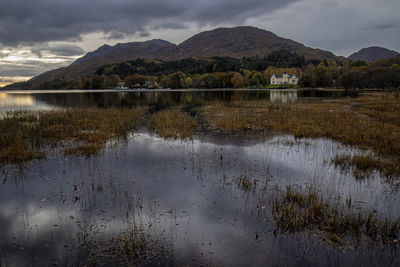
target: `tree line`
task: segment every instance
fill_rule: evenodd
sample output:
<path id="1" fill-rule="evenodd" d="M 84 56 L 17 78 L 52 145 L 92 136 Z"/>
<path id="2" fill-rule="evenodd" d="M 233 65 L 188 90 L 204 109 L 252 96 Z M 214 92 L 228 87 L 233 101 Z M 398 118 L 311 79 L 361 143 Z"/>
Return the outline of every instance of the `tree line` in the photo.
<path id="1" fill-rule="evenodd" d="M 64 89 L 73 88 L 92 89 L 113 88 L 122 80 L 127 87 L 173 88 L 271 88 L 276 86 L 270 85 L 270 79 L 273 74 L 280 74 L 286 71 L 291 74 L 298 74 L 300 78 L 298 87 L 333 87 L 350 89 L 357 88 L 400 88 L 400 56 L 375 63 L 369 63 L 362 61 L 329 61 L 307 60 L 303 57 L 286 50 L 279 50 L 265 57 L 252 57 L 239 59 L 227 57 L 199 58 L 192 58 L 170 61 L 137 59 L 130 61 L 103 66 L 98 69 L 94 74 L 67 81 L 63 80 L 55 80 L 41 84 L 41 88 L 57 88 Z"/>

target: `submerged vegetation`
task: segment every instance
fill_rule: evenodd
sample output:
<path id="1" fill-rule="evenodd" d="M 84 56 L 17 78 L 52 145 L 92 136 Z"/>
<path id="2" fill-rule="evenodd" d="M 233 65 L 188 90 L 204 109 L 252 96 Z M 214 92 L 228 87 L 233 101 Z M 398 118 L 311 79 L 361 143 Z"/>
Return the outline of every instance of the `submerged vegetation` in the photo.
<path id="1" fill-rule="evenodd" d="M 272 211 L 276 226 L 283 232 L 293 232 L 306 230 L 313 231 L 317 231 L 331 243 L 341 245 L 346 237 L 352 237 L 357 240 L 366 237 L 373 241 L 382 240 L 397 243 L 400 231 L 400 218 L 394 221 L 386 219 L 382 220 L 376 215 L 375 210 L 365 215 L 360 209 L 350 208 L 347 211 L 338 204 L 332 203 L 332 200 L 325 198 L 314 189 L 310 189 L 305 193 L 288 186 L 281 196 L 274 200 Z"/>
<path id="2" fill-rule="evenodd" d="M 108 109 L 104 110 L 96 109 L 83 109 L 81 110 L 68 110 L 52 111 L 30 112 L 18 112 L 7 114 L 0 120 L 0 163 L 18 163 L 33 159 L 37 159 L 45 157 L 45 146 L 60 146 L 67 148 L 63 151 L 67 154 L 79 154 L 90 155 L 98 153 L 110 139 L 125 136 L 130 131 L 138 127 L 144 114 L 145 109 Z"/>
<path id="3" fill-rule="evenodd" d="M 161 136 L 167 138 L 179 138 L 184 139 L 189 138 L 193 138 L 196 125 L 194 118 L 187 114 L 177 109 L 167 110 L 161 111 L 152 115 L 149 121 L 149 127 L 157 132 Z"/>

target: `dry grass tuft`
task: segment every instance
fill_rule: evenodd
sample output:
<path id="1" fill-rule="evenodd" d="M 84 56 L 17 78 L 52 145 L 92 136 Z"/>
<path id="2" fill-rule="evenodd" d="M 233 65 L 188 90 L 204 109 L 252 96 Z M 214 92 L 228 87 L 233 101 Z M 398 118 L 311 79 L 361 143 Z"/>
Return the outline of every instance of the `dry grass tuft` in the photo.
<path id="1" fill-rule="evenodd" d="M 208 123 L 215 129 L 241 133 L 251 130 L 261 132 L 270 130 L 280 133 L 287 133 L 299 138 L 312 138 L 327 137 L 347 145 L 351 145 L 364 149 L 371 149 L 386 162 L 392 162 L 385 168 L 377 168 L 385 174 L 391 177 L 398 176 L 395 169 L 388 167 L 398 163 L 400 158 L 400 102 L 393 94 L 383 96 L 379 95 L 366 96 L 358 99 L 347 99 L 338 101 L 316 102 L 302 102 L 291 104 L 274 104 L 262 101 L 256 101 L 225 103 L 220 103 L 203 107 L 201 110 Z M 370 164 L 376 164 L 376 161 L 371 161 Z"/>
<path id="2" fill-rule="evenodd" d="M 374 171 L 378 171 L 382 174 L 387 178 L 400 177 L 400 162 L 395 159 L 391 160 L 385 160 L 374 156 L 370 154 L 368 155 L 357 155 L 353 156 L 345 155 L 337 155 L 332 161 L 335 165 L 343 170 L 349 170 L 353 167 L 353 175 L 357 178 L 361 179 L 370 176 Z"/>
<path id="3" fill-rule="evenodd" d="M 363 237 L 367 237 L 372 240 L 382 240 L 396 243 L 398 239 L 400 231 L 400 218 L 394 222 L 387 219 L 383 220 L 377 217 L 374 211 L 366 216 L 360 210 L 356 211 L 352 210 L 347 212 L 338 205 L 334 205 L 327 199 L 322 196 L 315 190 L 311 189 L 305 193 L 293 189 L 289 186 L 281 196 L 273 201 L 273 207 L 272 212 L 276 226 L 283 232 L 293 232 L 306 230 L 313 231 L 317 230 L 325 236 L 330 242 L 340 244 L 343 238 L 351 236 L 359 241 Z"/>
<path id="4" fill-rule="evenodd" d="M 164 265 L 168 260 L 169 253 L 167 249 L 151 238 L 151 236 L 145 231 L 144 227 L 134 227 L 133 229 L 129 229 L 123 233 L 114 236 L 108 239 L 99 240 L 90 234 L 86 233 L 79 234 L 77 238 L 81 241 L 78 247 L 80 251 L 86 252 L 87 256 L 82 258 L 82 265 L 95 266 L 153 266 Z"/>
<path id="5" fill-rule="evenodd" d="M 176 138 L 185 139 L 189 138 L 192 139 L 194 135 L 194 131 L 197 125 L 194 119 L 189 115 L 178 110 L 175 109 L 171 110 L 164 110 L 152 115 L 149 121 L 149 127 L 157 132 L 161 136 L 167 138 Z"/>
<path id="6" fill-rule="evenodd" d="M 96 109 L 84 109 L 80 110 L 45 111 L 39 112 L 17 112 L 6 114 L 0 121 L 0 163 L 18 163 L 34 159 L 42 158 L 46 155 L 42 150 L 44 146 L 55 146 L 60 145 L 63 141 L 74 144 L 74 146 L 65 150 L 65 154 L 77 154 L 90 155 L 97 154 L 104 146 L 106 142 L 112 138 L 124 137 L 130 131 L 138 127 L 145 113 L 145 109 L 108 109 L 104 110 Z"/>

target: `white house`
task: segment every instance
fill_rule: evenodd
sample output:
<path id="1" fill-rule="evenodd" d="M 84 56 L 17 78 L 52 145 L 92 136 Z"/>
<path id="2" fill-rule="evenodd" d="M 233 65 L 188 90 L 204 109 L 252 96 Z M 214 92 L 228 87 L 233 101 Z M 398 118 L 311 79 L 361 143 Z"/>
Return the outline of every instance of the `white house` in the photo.
<path id="1" fill-rule="evenodd" d="M 271 76 L 270 83 L 272 85 L 280 85 L 284 84 L 297 85 L 299 79 L 297 74 L 288 74 L 285 70 L 283 74 L 275 74 Z"/>

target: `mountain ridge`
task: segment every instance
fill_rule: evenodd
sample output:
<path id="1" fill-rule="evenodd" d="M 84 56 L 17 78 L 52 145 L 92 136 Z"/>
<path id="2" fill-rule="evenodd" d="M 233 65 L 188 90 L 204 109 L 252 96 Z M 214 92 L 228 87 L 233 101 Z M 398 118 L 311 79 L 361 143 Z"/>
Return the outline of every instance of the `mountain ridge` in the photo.
<path id="1" fill-rule="evenodd" d="M 111 46 L 106 44 L 78 59 L 68 66 L 63 68 L 49 71 L 34 77 L 24 84 L 28 87 L 37 87 L 43 82 L 60 79 L 61 80 L 70 80 L 94 73 L 100 67 L 108 64 L 119 63 L 140 58 L 147 59 L 176 60 L 186 58 L 207 58 L 217 56 L 222 57 L 226 56 L 235 58 L 250 57 L 261 57 L 266 56 L 278 50 L 286 49 L 308 59 L 325 60 L 346 60 L 342 57 L 339 57 L 328 51 L 311 48 L 292 40 L 281 37 L 269 31 L 249 26 L 239 26 L 231 28 L 219 28 L 212 30 L 198 33 L 177 45 L 167 41 L 159 39 L 155 39 L 143 42 L 135 42 L 121 43 Z M 9 88 L 13 88 L 12 84 Z"/>
<path id="2" fill-rule="evenodd" d="M 212 30 L 199 33 L 195 35 L 178 45 L 184 57 L 196 56 L 201 57 L 226 56 L 236 57 L 264 56 L 269 54 L 273 51 L 282 49 L 286 49 L 304 56 L 308 59 L 333 59 L 336 57 L 332 52 L 307 47 L 302 44 L 292 40 L 278 36 L 272 32 L 254 27 L 248 26 L 240 26 L 231 28 L 219 28 Z M 209 42 L 210 39 L 218 41 L 213 43 Z"/>

